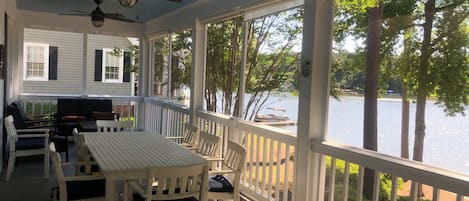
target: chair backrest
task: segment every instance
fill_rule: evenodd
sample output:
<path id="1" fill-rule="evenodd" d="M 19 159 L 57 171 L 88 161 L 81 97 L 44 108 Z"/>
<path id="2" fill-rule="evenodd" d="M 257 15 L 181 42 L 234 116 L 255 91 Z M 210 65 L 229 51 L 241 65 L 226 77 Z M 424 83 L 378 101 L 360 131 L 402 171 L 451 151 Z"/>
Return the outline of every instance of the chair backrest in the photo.
<path id="1" fill-rule="evenodd" d="M 72 132 L 73 134 L 75 145 L 77 153 L 79 160 L 84 159 L 88 153 L 88 151 L 86 147 L 85 146 L 84 137 L 81 135 L 79 133 L 77 129 L 78 128 L 74 128 Z"/>
<path id="2" fill-rule="evenodd" d="M 15 127 L 13 117 L 12 115 L 8 115 L 8 116 L 4 118 L 4 122 L 5 128 L 7 132 L 7 143 L 9 143 L 10 151 L 14 151 L 15 149 L 15 144 L 18 138 L 17 136 L 17 132 Z"/>
<path id="3" fill-rule="evenodd" d="M 117 132 L 128 131 L 132 131 L 133 123 L 132 121 L 124 121 L 104 120 L 96 120 L 97 130 L 99 132 Z"/>
<path id="4" fill-rule="evenodd" d="M 246 151 L 244 147 L 232 141 L 228 141 L 227 148 L 226 152 L 224 156 L 223 164 L 222 168 L 231 170 L 235 171 L 234 175 L 232 175 L 232 180 L 233 186 L 236 190 L 235 193 L 239 193 L 239 185 L 241 177 L 241 174 L 244 167 L 246 154 Z"/>
<path id="5" fill-rule="evenodd" d="M 224 154 L 223 166 L 224 168 L 228 168 L 232 170 L 238 171 L 242 171 L 244 162 L 245 162 L 246 152 L 245 148 L 239 144 L 229 140 L 227 145 L 227 149 L 225 155 Z"/>
<path id="6" fill-rule="evenodd" d="M 49 148 L 51 158 L 54 169 L 56 173 L 56 177 L 59 188 L 59 193 L 60 197 L 59 200 L 66 200 L 67 194 L 66 183 L 64 173 L 61 164 L 61 159 L 60 154 L 56 152 L 56 149 L 54 143 L 50 143 Z"/>
<path id="7" fill-rule="evenodd" d="M 220 137 L 208 133 L 203 131 L 200 131 L 199 134 L 199 139 L 196 150 L 195 152 L 204 156 L 215 156 L 217 153 Z"/>
<path id="8" fill-rule="evenodd" d="M 20 102 L 14 102 L 7 106 L 7 114 L 13 116 L 14 122 L 15 127 L 19 129 L 23 129 L 28 128 L 27 119 L 27 118 L 23 109 L 23 107 Z"/>
<path id="9" fill-rule="evenodd" d="M 208 186 L 208 164 L 197 165 L 184 167 L 175 167 L 155 168 L 149 169 L 146 192 L 146 201 L 155 200 L 175 200 L 194 197 L 198 200 L 205 200 Z M 155 191 L 153 185 L 156 181 L 158 184 Z"/>
<path id="10" fill-rule="evenodd" d="M 193 144 L 197 135 L 198 135 L 199 130 L 198 127 L 190 123 L 185 123 L 184 135 L 183 136 L 182 141 L 185 143 Z"/>

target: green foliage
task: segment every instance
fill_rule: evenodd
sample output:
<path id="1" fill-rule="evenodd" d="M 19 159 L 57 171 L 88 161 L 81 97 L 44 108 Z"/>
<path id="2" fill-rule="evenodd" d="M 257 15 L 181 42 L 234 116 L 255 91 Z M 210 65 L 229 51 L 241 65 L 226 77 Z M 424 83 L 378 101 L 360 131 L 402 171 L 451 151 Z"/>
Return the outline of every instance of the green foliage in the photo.
<path id="1" fill-rule="evenodd" d="M 344 182 L 343 184 L 344 177 L 345 165 L 345 161 L 341 160 L 336 160 L 336 164 L 335 187 L 335 195 L 334 200 L 339 201 L 343 200 L 344 192 Z M 349 184 L 348 201 L 355 201 L 357 196 L 357 192 L 359 168 L 358 164 L 349 164 Z M 380 179 L 380 196 L 379 194 L 380 201 L 386 201 L 390 200 L 392 184 L 392 177 L 388 174 L 381 174 Z M 326 161 L 326 192 L 330 190 L 328 188 L 329 184 L 328 183 L 330 179 L 331 167 L 331 158 L 327 156 Z M 398 178 L 398 189 L 401 189 L 403 186 L 403 180 Z"/>

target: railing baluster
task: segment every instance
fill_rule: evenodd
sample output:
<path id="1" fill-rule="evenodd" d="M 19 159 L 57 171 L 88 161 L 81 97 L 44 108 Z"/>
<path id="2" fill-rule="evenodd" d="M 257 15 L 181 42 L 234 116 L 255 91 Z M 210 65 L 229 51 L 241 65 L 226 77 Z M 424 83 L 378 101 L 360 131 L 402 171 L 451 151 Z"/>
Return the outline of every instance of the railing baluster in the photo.
<path id="1" fill-rule="evenodd" d="M 275 150 L 278 150 L 277 155 L 277 160 L 276 158 L 277 164 L 277 171 L 275 179 L 276 178 L 277 178 L 276 185 L 276 191 L 275 196 L 276 194 L 276 200 L 279 201 L 280 199 L 280 180 L 279 178 L 281 174 L 280 167 L 281 169 L 281 163 L 280 165 L 279 159 L 281 159 L 282 147 L 282 143 L 279 141 L 277 145 L 277 149 Z"/>
<path id="2" fill-rule="evenodd" d="M 363 200 L 363 194 L 364 178 L 364 167 L 360 165 L 359 170 L 357 186 L 357 201 L 359 201 Z"/>
<path id="3" fill-rule="evenodd" d="M 266 162 L 267 154 L 267 141 L 268 139 L 264 137 L 263 140 L 263 150 L 261 150 L 263 153 L 262 162 L 263 160 L 262 173 L 262 180 L 261 195 L 265 195 L 266 184 L 266 180 L 267 176 L 266 177 L 266 172 L 267 160 Z"/>
<path id="4" fill-rule="evenodd" d="M 284 178 L 284 188 L 283 199 L 284 201 L 288 200 L 289 191 L 288 188 L 289 181 L 288 183 L 289 173 L 289 159 L 291 154 L 290 150 L 290 146 L 289 144 L 285 144 L 286 151 L 285 160 L 285 164 L 284 162 L 285 167 Z M 280 160 L 279 163 L 281 162 Z"/>
<path id="5" fill-rule="evenodd" d="M 330 174 L 328 194 L 328 200 L 330 201 L 334 201 L 335 191 L 335 186 L 336 168 L 336 160 L 335 158 L 331 158 L 331 166 L 330 170 L 331 170 Z"/>
<path id="6" fill-rule="evenodd" d="M 259 185 L 259 175 L 260 159 L 260 149 L 259 151 L 260 143 L 260 136 L 258 135 L 256 135 L 256 146 L 255 146 L 257 151 L 256 152 L 256 157 L 255 174 L 255 184 L 254 188 L 257 192 Z"/>
<path id="7" fill-rule="evenodd" d="M 411 201 L 417 201 L 418 187 L 418 183 L 413 181 L 412 181 L 411 185 L 410 198 Z"/>
<path id="8" fill-rule="evenodd" d="M 350 163 L 349 162 L 345 162 L 344 171 L 344 179 L 343 184 L 344 182 L 344 192 L 343 201 L 348 201 L 349 187 L 349 179 L 350 175 L 349 171 L 350 167 Z"/>
<path id="9" fill-rule="evenodd" d="M 249 181 L 249 187 L 251 188 L 253 187 L 254 173 L 254 164 L 254 135 L 252 133 L 249 135 L 250 141 L 250 145 L 249 149 L 250 155 L 250 162 Z"/>
<path id="10" fill-rule="evenodd" d="M 391 201 L 397 201 L 397 197 L 398 183 L 398 177 L 393 175 L 392 178 L 391 196 Z"/>
<path id="11" fill-rule="evenodd" d="M 268 187 L 267 192 L 270 198 L 272 191 L 272 184 L 273 172 L 273 168 L 274 148 L 274 140 L 272 139 L 270 140 L 269 153 L 269 172 L 268 183 Z"/>
<path id="12" fill-rule="evenodd" d="M 434 187 L 433 188 L 433 192 L 432 201 L 439 201 L 440 194 L 440 190 L 438 188 Z"/>
<path id="13" fill-rule="evenodd" d="M 456 201 L 464 201 L 464 196 L 460 195 L 462 194 L 457 194 Z"/>
<path id="14" fill-rule="evenodd" d="M 374 176 L 373 193 L 372 198 L 373 196 L 372 200 L 374 201 L 378 201 L 379 200 L 380 184 L 380 172 L 376 170 L 375 171 Z"/>

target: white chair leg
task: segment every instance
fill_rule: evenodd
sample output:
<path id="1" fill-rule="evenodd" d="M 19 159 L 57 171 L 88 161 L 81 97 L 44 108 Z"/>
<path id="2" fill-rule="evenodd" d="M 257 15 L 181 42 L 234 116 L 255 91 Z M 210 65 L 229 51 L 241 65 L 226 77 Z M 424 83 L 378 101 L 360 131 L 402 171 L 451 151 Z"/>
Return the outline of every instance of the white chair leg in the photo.
<path id="1" fill-rule="evenodd" d="M 44 178 L 47 179 L 49 178 L 49 174 L 50 170 L 49 172 L 50 162 L 50 154 L 48 149 L 46 149 L 44 155 Z"/>
<path id="2" fill-rule="evenodd" d="M 9 157 L 7 170 L 6 177 L 6 181 L 9 181 L 11 174 L 12 174 L 15 163 L 16 158 L 15 154 L 10 154 Z"/>

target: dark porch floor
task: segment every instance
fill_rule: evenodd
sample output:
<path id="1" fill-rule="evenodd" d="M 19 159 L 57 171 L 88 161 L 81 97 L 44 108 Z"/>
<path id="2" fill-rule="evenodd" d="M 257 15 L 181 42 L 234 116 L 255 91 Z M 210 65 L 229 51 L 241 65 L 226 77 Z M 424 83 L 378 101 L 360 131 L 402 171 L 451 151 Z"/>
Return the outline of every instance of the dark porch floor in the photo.
<path id="1" fill-rule="evenodd" d="M 0 180 L 0 201 L 47 201 L 51 200 L 50 195 L 51 189 L 57 185 L 55 174 L 52 164 L 50 166 L 50 174 L 48 179 L 43 178 L 43 156 L 33 156 L 31 157 L 23 157 L 17 158 L 14 169 L 9 181 L 5 181 L 6 168 L 6 164 L 4 164 Z M 74 161 L 76 157 L 73 147 L 73 142 L 70 145 L 70 160 Z M 61 154 L 64 161 L 66 155 Z"/>

